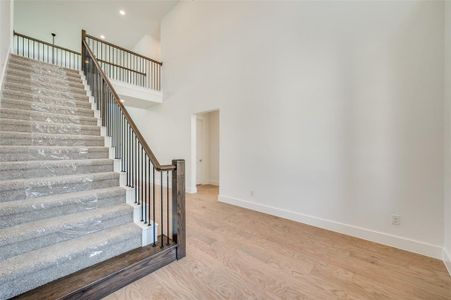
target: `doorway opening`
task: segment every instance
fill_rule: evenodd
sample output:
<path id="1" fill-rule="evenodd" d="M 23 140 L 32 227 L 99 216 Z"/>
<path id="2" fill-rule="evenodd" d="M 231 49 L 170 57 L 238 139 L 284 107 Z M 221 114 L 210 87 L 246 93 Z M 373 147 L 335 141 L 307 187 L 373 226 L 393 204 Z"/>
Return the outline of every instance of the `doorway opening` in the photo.
<path id="1" fill-rule="evenodd" d="M 196 193 L 199 187 L 205 188 L 210 186 L 215 187 L 219 187 L 219 124 L 219 110 L 212 111 L 204 112 L 193 115 L 192 124 L 192 155 L 191 164 L 192 168 L 191 179 L 192 183 L 191 188 Z"/>

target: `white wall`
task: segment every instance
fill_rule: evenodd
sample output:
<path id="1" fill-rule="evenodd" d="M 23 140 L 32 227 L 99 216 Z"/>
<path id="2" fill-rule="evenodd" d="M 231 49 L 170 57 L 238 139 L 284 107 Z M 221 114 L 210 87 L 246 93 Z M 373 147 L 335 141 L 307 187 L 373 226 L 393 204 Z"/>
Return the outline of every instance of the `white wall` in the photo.
<path id="1" fill-rule="evenodd" d="M 155 60 L 159 61 L 161 56 L 160 55 L 160 44 L 159 40 L 156 39 L 149 35 L 144 35 L 131 50 L 140 54 L 154 59 Z"/>
<path id="2" fill-rule="evenodd" d="M 219 125 L 219 111 L 213 111 L 208 113 L 208 133 L 209 137 L 208 141 L 209 161 L 209 170 L 208 177 L 209 175 L 208 183 L 215 185 L 219 185 L 219 159 L 220 151 L 219 147 L 220 139 L 219 134 L 220 130 Z"/>
<path id="3" fill-rule="evenodd" d="M 445 74 L 444 79 L 445 95 L 445 107 L 444 111 L 445 119 L 445 160 L 444 187 L 445 191 L 444 200 L 444 213 L 445 227 L 444 234 L 445 232 L 444 241 L 444 260 L 451 275 L 451 82 L 450 84 L 451 78 L 451 3 L 447 1 L 445 4 L 445 33 L 444 37 L 445 41 Z"/>
<path id="4" fill-rule="evenodd" d="M 444 33 L 443 2 L 366 1 L 360 2 L 181 2 L 167 15 L 162 24 L 162 59 L 164 63 L 164 104 L 152 111 L 131 110 L 159 158 L 165 163 L 174 157 L 187 159 L 187 186 L 196 178 L 190 178 L 190 122 L 193 113 L 217 109 L 221 110 L 220 177 L 221 200 L 440 258 L 443 241 L 443 69 Z M 393 226 L 390 221 L 393 214 L 401 215 L 401 226 Z"/>
<path id="5" fill-rule="evenodd" d="M 13 19 L 12 15 L 13 9 L 13 4 L 11 0 L 4 0 L 0 2 L 0 90 L 1 92 L 3 80 L 6 68 L 6 64 L 8 56 L 10 51 L 12 35 L 12 23 Z"/>
<path id="6" fill-rule="evenodd" d="M 175 0 L 155 1 L 139 1 L 117 0 L 113 1 L 95 0 L 84 1 L 74 0 L 66 0 L 62 1 L 46 0 L 33 1 L 25 0 L 16 0 L 15 19 L 15 31 L 49 42 L 53 41 L 50 33 L 56 33 L 55 44 L 80 52 L 81 28 L 87 30 L 88 34 L 95 36 L 105 35 L 107 40 L 128 49 L 132 49 L 146 35 L 159 42 L 160 23 L 164 15 L 177 4 Z M 126 15 L 120 15 L 118 10 L 124 10 Z"/>

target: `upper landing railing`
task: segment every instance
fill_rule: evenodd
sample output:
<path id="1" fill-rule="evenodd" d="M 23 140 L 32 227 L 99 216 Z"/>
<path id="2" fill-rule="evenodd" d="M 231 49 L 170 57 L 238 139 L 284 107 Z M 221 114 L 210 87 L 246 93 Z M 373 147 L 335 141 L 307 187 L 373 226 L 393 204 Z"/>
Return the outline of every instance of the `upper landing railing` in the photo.
<path id="1" fill-rule="evenodd" d="M 146 88 L 159 91 L 161 90 L 161 85 L 162 63 L 134 52 L 87 34 L 86 35 L 86 41 L 97 61 L 107 76 L 111 79 Z M 15 32 L 14 33 L 13 53 L 29 58 L 71 69 L 81 70 L 81 55 L 79 52 Z"/>
<path id="2" fill-rule="evenodd" d="M 136 85 L 154 90 L 161 90 L 161 79 L 162 63 L 106 41 L 87 34 L 86 39 L 88 46 L 91 48 L 99 63 L 109 78 Z"/>

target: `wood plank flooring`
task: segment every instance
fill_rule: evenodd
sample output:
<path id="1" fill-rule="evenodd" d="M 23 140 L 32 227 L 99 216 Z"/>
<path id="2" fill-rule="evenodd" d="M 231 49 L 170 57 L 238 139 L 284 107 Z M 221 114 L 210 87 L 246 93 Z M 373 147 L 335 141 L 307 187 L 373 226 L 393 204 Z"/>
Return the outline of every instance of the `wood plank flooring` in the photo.
<path id="1" fill-rule="evenodd" d="M 197 194 L 187 194 L 187 257 L 171 264 L 111 294 L 106 299 L 293 299 L 426 299 L 430 300 L 451 299 L 451 278 L 441 261 L 363 240 L 302 224 L 217 202 L 217 188 L 212 186 L 202 186 Z"/>

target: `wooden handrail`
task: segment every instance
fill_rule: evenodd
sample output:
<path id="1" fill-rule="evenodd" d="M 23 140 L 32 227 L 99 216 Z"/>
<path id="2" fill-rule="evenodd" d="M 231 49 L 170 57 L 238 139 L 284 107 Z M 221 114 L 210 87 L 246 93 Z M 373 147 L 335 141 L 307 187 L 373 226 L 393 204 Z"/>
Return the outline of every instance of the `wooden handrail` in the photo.
<path id="1" fill-rule="evenodd" d="M 130 69 L 126 67 L 122 66 L 106 61 L 100 59 L 96 59 L 98 60 L 98 62 L 110 65 L 114 67 L 120 68 L 130 72 L 137 73 L 137 74 L 145 77 L 146 75 L 147 77 L 146 73 L 145 73 L 131 69 Z"/>
<path id="2" fill-rule="evenodd" d="M 101 67 L 100 66 L 94 54 L 88 45 L 86 39 L 87 36 L 86 31 L 82 30 L 82 44 L 86 49 L 102 78 L 110 89 L 113 95 L 114 100 L 121 110 L 129 125 L 135 134 L 138 140 L 151 161 L 153 165 L 157 171 L 163 171 L 174 170 L 177 168 L 173 165 L 161 165 L 152 151 L 143 137 L 123 104 L 121 103 L 120 98 L 113 87 L 113 86 Z M 85 64 L 84 57 L 82 57 L 82 64 Z"/>
<path id="3" fill-rule="evenodd" d="M 161 66 L 162 64 L 163 63 L 150 58 L 137 53 L 124 48 L 106 41 L 90 35 L 88 34 L 85 36 L 91 39 L 118 49 L 122 51 L 124 51 L 128 53 L 142 58 L 153 62 L 160 65 Z"/>
<path id="4" fill-rule="evenodd" d="M 52 47 L 66 51 L 77 55 L 81 55 L 81 53 L 75 51 L 70 49 L 55 45 L 29 36 L 19 33 L 18 33 L 15 31 L 13 31 L 13 34 L 20 37 L 46 45 Z"/>

